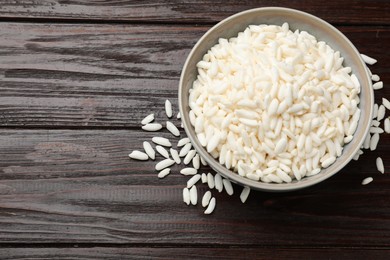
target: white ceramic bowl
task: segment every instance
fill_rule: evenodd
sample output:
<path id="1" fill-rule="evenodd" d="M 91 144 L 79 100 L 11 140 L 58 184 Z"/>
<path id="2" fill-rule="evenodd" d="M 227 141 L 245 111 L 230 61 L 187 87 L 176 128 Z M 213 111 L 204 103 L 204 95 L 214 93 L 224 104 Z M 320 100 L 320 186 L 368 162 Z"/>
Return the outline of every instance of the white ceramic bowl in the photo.
<path id="1" fill-rule="evenodd" d="M 229 17 L 218 23 L 205 33 L 192 49 L 184 65 L 181 75 L 179 89 L 179 104 L 185 131 L 197 151 L 215 171 L 236 183 L 259 190 L 268 191 L 291 191 L 307 187 L 318 183 L 330 177 L 342 169 L 353 157 L 360 148 L 369 129 L 373 111 L 374 97 L 370 78 L 366 66 L 361 58 L 359 53 L 352 43 L 337 29 L 323 20 L 307 13 L 292 9 L 273 7 L 267 7 L 248 10 Z M 343 154 L 337 158 L 336 162 L 316 175 L 304 178 L 299 181 L 294 181 L 290 183 L 266 183 L 254 181 L 241 176 L 222 165 L 216 160 L 202 147 L 197 138 L 193 127 L 190 123 L 189 116 L 189 108 L 188 103 L 189 91 L 197 75 L 197 70 L 196 65 L 207 51 L 218 42 L 219 38 L 230 38 L 235 36 L 249 25 L 254 24 L 273 24 L 281 26 L 284 22 L 288 22 L 291 30 L 294 31 L 295 29 L 304 30 L 315 36 L 318 41 L 324 41 L 336 51 L 340 51 L 341 56 L 345 58 L 343 65 L 351 67 L 353 72 L 357 77 L 361 83 L 360 104 L 361 114 L 357 129 L 351 142 L 344 146 Z"/>

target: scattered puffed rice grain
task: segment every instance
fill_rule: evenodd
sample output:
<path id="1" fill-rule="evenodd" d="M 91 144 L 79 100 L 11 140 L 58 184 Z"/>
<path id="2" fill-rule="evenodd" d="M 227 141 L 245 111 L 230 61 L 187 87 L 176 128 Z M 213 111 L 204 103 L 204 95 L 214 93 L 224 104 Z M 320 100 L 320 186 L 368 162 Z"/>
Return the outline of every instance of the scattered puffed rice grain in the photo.
<path id="1" fill-rule="evenodd" d="M 133 159 L 140 160 L 148 160 L 149 158 L 147 154 L 140 151 L 135 150 L 129 154 L 129 157 Z"/>
<path id="2" fill-rule="evenodd" d="M 373 74 L 371 77 L 372 81 L 375 81 L 376 82 L 380 80 L 380 78 L 377 74 Z"/>
<path id="3" fill-rule="evenodd" d="M 203 195 L 202 202 L 202 206 L 204 207 L 208 206 L 209 203 L 212 196 L 211 191 L 205 191 L 207 192 Z"/>
<path id="4" fill-rule="evenodd" d="M 183 200 L 188 206 L 190 203 L 190 192 L 188 188 L 184 188 L 183 191 Z"/>
<path id="5" fill-rule="evenodd" d="M 197 154 L 193 157 L 192 162 L 193 166 L 195 169 L 199 169 L 200 167 L 200 156 Z"/>
<path id="6" fill-rule="evenodd" d="M 170 152 L 173 159 L 176 163 L 176 164 L 180 164 L 181 162 L 181 160 L 179 156 L 178 151 L 172 148 L 170 148 Z"/>
<path id="7" fill-rule="evenodd" d="M 190 139 L 187 137 L 180 139 L 177 144 L 178 147 L 184 146 L 185 144 L 190 143 Z"/>
<path id="8" fill-rule="evenodd" d="M 147 124 L 143 126 L 142 127 L 143 130 L 148 131 L 158 131 L 162 129 L 162 125 L 158 123 L 151 123 Z"/>
<path id="9" fill-rule="evenodd" d="M 148 124 L 154 120 L 154 114 L 152 114 L 154 113 L 150 114 L 144 118 L 141 122 L 142 125 L 144 125 Z"/>
<path id="10" fill-rule="evenodd" d="M 143 142 L 143 147 L 146 153 L 149 157 L 150 158 L 153 160 L 155 160 L 155 152 L 150 143 L 146 141 Z"/>
<path id="11" fill-rule="evenodd" d="M 177 119 L 181 119 L 181 115 L 179 111 L 177 114 Z"/>
<path id="12" fill-rule="evenodd" d="M 378 157 L 376 160 L 376 164 L 378 171 L 382 173 L 383 175 L 384 171 L 384 166 L 383 161 L 381 157 Z"/>
<path id="13" fill-rule="evenodd" d="M 211 189 L 213 189 L 215 186 L 214 176 L 210 173 L 207 174 L 207 179 L 208 187 Z"/>
<path id="14" fill-rule="evenodd" d="M 172 170 L 169 168 L 167 168 L 159 172 L 158 177 L 159 178 L 163 178 L 167 176 L 170 172 Z"/>
<path id="15" fill-rule="evenodd" d="M 378 109 L 377 121 L 381 121 L 384 117 L 385 115 L 385 110 L 386 112 L 385 107 L 384 105 L 380 105 Z"/>
<path id="16" fill-rule="evenodd" d="M 245 203 L 248 197 L 250 192 L 250 188 L 247 186 L 245 186 L 242 191 L 240 195 L 240 199 L 242 203 Z"/>
<path id="17" fill-rule="evenodd" d="M 379 141 L 379 134 L 378 133 L 374 134 L 371 138 L 370 143 L 370 149 L 371 151 L 375 150 Z"/>
<path id="18" fill-rule="evenodd" d="M 198 198 L 197 193 L 197 189 L 195 185 L 191 187 L 190 192 L 190 200 L 192 205 L 196 205 L 197 203 Z"/>
<path id="19" fill-rule="evenodd" d="M 372 65 L 376 63 L 377 61 L 377 60 L 364 54 L 361 54 L 361 56 L 363 60 L 366 64 Z"/>
<path id="20" fill-rule="evenodd" d="M 364 141 L 363 146 L 364 149 L 369 149 L 370 147 L 370 141 L 371 137 L 370 133 L 367 133 L 367 134 Z"/>
<path id="21" fill-rule="evenodd" d="M 162 170 L 168 167 L 169 167 L 175 163 L 175 161 L 170 159 L 166 159 L 164 160 L 163 160 L 156 164 L 155 169 L 158 171 Z"/>
<path id="22" fill-rule="evenodd" d="M 390 133 L 390 119 L 388 118 L 386 118 L 384 122 L 384 129 L 386 133 Z"/>
<path id="23" fill-rule="evenodd" d="M 179 172 L 183 175 L 195 175 L 197 172 L 197 170 L 193 168 L 189 167 L 188 168 L 184 168 Z"/>
<path id="24" fill-rule="evenodd" d="M 370 127 L 370 133 L 376 133 L 380 134 L 384 132 L 384 130 L 382 128 L 378 127 Z"/>
<path id="25" fill-rule="evenodd" d="M 384 98 L 382 98 L 382 105 L 385 106 L 389 111 L 390 109 L 390 101 L 388 99 Z"/>
<path id="26" fill-rule="evenodd" d="M 181 157 L 182 157 L 186 156 L 191 149 L 192 145 L 191 143 L 186 143 L 188 144 L 184 145 L 184 147 L 180 150 L 179 155 Z"/>
<path id="27" fill-rule="evenodd" d="M 172 133 L 173 135 L 178 137 L 179 135 L 180 137 L 180 132 L 176 126 L 172 123 L 169 121 L 166 122 L 166 127 L 168 131 Z"/>
<path id="28" fill-rule="evenodd" d="M 214 196 L 210 201 L 207 208 L 204 212 L 204 214 L 210 214 L 214 211 L 216 204 L 216 200 Z"/>
<path id="29" fill-rule="evenodd" d="M 156 144 L 168 147 L 171 147 L 172 146 L 169 140 L 169 139 L 162 137 L 153 137 L 152 140 L 152 142 L 156 143 Z"/>
<path id="30" fill-rule="evenodd" d="M 373 118 L 372 116 L 373 119 L 377 117 L 378 113 L 378 111 L 379 105 L 375 103 L 373 109 Z"/>
<path id="31" fill-rule="evenodd" d="M 200 158 L 201 163 L 203 166 L 207 166 L 208 165 L 206 161 L 201 157 Z"/>
<path id="32" fill-rule="evenodd" d="M 373 178 L 372 177 L 368 177 L 366 178 L 362 181 L 362 185 L 366 185 L 372 182 L 373 180 Z"/>
<path id="33" fill-rule="evenodd" d="M 377 82 L 373 84 L 373 88 L 374 90 L 378 90 L 383 88 L 383 83 L 384 82 L 380 81 L 378 82 Z"/>
<path id="34" fill-rule="evenodd" d="M 201 175 L 200 174 L 196 174 L 187 181 L 187 188 L 191 188 L 194 185 L 201 179 Z"/>
<path id="35" fill-rule="evenodd" d="M 223 184 L 225 190 L 228 195 L 233 195 L 234 191 L 231 183 L 228 179 L 224 179 L 222 180 Z"/>
<path id="36" fill-rule="evenodd" d="M 380 122 L 376 120 L 372 120 L 372 121 L 371 125 L 377 127 L 380 125 Z"/>
<path id="37" fill-rule="evenodd" d="M 201 179 L 202 183 L 207 183 L 207 175 L 204 173 L 202 173 L 202 175 Z"/>
<path id="38" fill-rule="evenodd" d="M 168 118 L 171 118 L 172 116 L 172 105 L 170 101 L 168 100 L 166 100 L 165 103 L 165 111 Z"/>
<path id="39" fill-rule="evenodd" d="M 222 192 L 223 188 L 222 176 L 218 173 L 217 173 L 214 178 L 215 188 L 219 191 L 217 192 Z"/>
<path id="40" fill-rule="evenodd" d="M 183 161 L 184 164 L 187 165 L 189 164 L 196 154 L 196 150 L 190 150 L 186 156 L 185 157 Z"/>
<path id="41" fill-rule="evenodd" d="M 169 159 L 169 154 L 167 150 L 163 147 L 159 145 L 157 145 L 156 148 L 157 152 L 164 157 L 168 159 Z"/>

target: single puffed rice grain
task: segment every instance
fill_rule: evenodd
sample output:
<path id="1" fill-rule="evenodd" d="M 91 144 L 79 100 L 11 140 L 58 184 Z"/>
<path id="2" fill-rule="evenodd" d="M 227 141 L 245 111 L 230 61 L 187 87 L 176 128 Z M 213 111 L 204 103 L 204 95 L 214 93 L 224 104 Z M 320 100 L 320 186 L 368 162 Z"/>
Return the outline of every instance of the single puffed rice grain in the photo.
<path id="1" fill-rule="evenodd" d="M 190 143 L 190 139 L 187 137 L 180 139 L 177 144 L 178 148 L 179 147 L 186 145 L 188 143 Z"/>
<path id="2" fill-rule="evenodd" d="M 193 157 L 192 162 L 193 166 L 195 169 L 199 169 L 200 167 L 200 156 L 197 154 Z"/>
<path id="3" fill-rule="evenodd" d="M 212 196 L 211 191 L 206 191 L 204 195 L 203 194 L 202 202 L 202 206 L 204 207 L 208 206 L 209 203 Z"/>
<path id="4" fill-rule="evenodd" d="M 390 119 L 388 118 L 386 118 L 384 122 L 384 129 L 386 133 L 390 133 Z"/>
<path id="5" fill-rule="evenodd" d="M 133 159 L 140 160 L 148 160 L 148 158 L 149 158 L 147 154 L 140 151 L 134 150 L 133 152 L 129 154 L 129 157 Z"/>
<path id="6" fill-rule="evenodd" d="M 386 112 L 385 107 L 384 105 L 380 105 L 378 109 L 377 120 L 377 121 L 381 121 L 384 117 L 385 115 L 385 110 Z"/>
<path id="7" fill-rule="evenodd" d="M 190 192 L 190 201 L 192 205 L 196 205 L 197 203 L 198 198 L 197 193 L 197 189 L 195 185 L 191 187 Z"/>
<path id="8" fill-rule="evenodd" d="M 183 161 L 184 164 L 187 165 L 189 164 L 196 154 L 196 150 L 190 150 L 185 157 Z"/>
<path id="9" fill-rule="evenodd" d="M 168 100 L 166 100 L 165 103 L 165 111 L 168 118 L 171 118 L 172 116 L 172 105 L 170 101 Z"/>
<path id="10" fill-rule="evenodd" d="M 179 172 L 183 175 L 193 175 L 197 174 L 197 170 L 193 168 L 189 167 L 188 168 L 184 168 Z"/>
<path id="11" fill-rule="evenodd" d="M 383 83 L 384 82 L 380 81 L 378 82 L 377 82 L 373 84 L 373 88 L 374 90 L 378 90 L 383 88 Z"/>
<path id="12" fill-rule="evenodd" d="M 382 173 L 383 175 L 384 171 L 384 166 L 383 161 L 381 157 L 378 157 L 376 160 L 376 164 L 378 171 Z"/>
<path id="13" fill-rule="evenodd" d="M 187 188 L 191 188 L 194 185 L 201 179 L 201 175 L 200 174 L 196 174 L 187 181 Z"/>
<path id="14" fill-rule="evenodd" d="M 384 130 L 382 128 L 378 127 L 370 127 L 370 133 L 376 133 L 380 134 L 384 132 Z"/>
<path id="15" fill-rule="evenodd" d="M 158 131 L 162 129 L 162 125 L 158 123 L 151 123 L 147 124 L 143 126 L 142 127 L 143 130 L 148 131 Z"/>
<path id="16" fill-rule="evenodd" d="M 386 109 L 390 110 L 390 101 L 388 99 L 384 98 L 382 98 L 382 105 L 386 107 Z"/>
<path id="17" fill-rule="evenodd" d="M 377 60 L 364 54 L 361 54 L 361 56 L 363 60 L 366 64 L 371 65 L 375 64 L 377 61 Z"/>
<path id="18" fill-rule="evenodd" d="M 146 141 L 143 142 L 143 147 L 146 153 L 149 157 L 150 158 L 153 160 L 155 160 L 155 152 L 150 143 Z"/>
<path id="19" fill-rule="evenodd" d="M 223 188 L 222 176 L 218 173 L 217 173 L 214 178 L 215 186 L 215 188 L 219 191 L 217 192 L 222 192 Z"/>
<path id="20" fill-rule="evenodd" d="M 362 181 L 362 185 L 366 185 L 372 182 L 373 180 L 373 178 L 372 177 L 368 177 L 366 178 Z"/>
<path id="21" fill-rule="evenodd" d="M 373 151 L 375 150 L 379 141 L 379 134 L 378 133 L 374 134 L 371 138 L 370 143 L 370 150 Z"/>
<path id="22" fill-rule="evenodd" d="M 183 191 L 183 200 L 188 206 L 190 203 L 190 192 L 188 188 L 184 188 Z"/>
<path id="23" fill-rule="evenodd" d="M 181 119 L 181 115 L 179 111 L 177 114 L 177 119 Z"/>
<path id="24" fill-rule="evenodd" d="M 207 179 L 208 187 L 211 189 L 213 189 L 215 186 L 214 176 L 210 173 L 207 174 Z"/>
<path id="25" fill-rule="evenodd" d="M 376 82 L 380 80 L 380 78 L 377 74 L 373 74 L 371 77 L 371 80 Z"/>
<path id="26" fill-rule="evenodd" d="M 141 122 L 142 125 L 144 125 L 148 124 L 154 120 L 154 114 L 152 114 L 154 113 L 150 114 L 144 118 Z"/>
<path id="27" fill-rule="evenodd" d="M 159 172 L 158 177 L 159 178 L 163 178 L 167 176 L 170 172 L 172 170 L 169 168 L 167 168 Z"/>
<path id="28" fill-rule="evenodd" d="M 372 120 L 372 121 L 371 125 L 377 127 L 380 125 L 380 122 L 376 120 Z"/>
<path id="29" fill-rule="evenodd" d="M 179 154 L 180 157 L 182 157 L 186 156 L 191 149 L 192 148 L 192 144 L 191 143 L 187 143 L 187 145 L 186 143 L 180 151 Z"/>
<path id="30" fill-rule="evenodd" d="M 228 195 L 233 195 L 234 191 L 231 183 L 228 179 L 224 179 L 222 180 L 223 184 L 225 190 Z"/>
<path id="31" fill-rule="evenodd" d="M 363 146 L 364 149 L 369 149 L 370 147 L 370 143 L 371 137 L 370 133 L 367 133 L 367 134 L 364 141 Z"/>
<path id="32" fill-rule="evenodd" d="M 162 161 L 160 161 L 160 162 L 156 164 L 155 169 L 158 171 L 162 170 L 168 167 L 169 167 L 175 163 L 176 162 L 170 159 L 166 159 Z"/>
<path id="33" fill-rule="evenodd" d="M 379 105 L 375 103 L 373 109 L 373 117 L 371 118 L 375 119 L 377 117 L 378 113 Z"/>
<path id="34" fill-rule="evenodd" d="M 179 156 L 178 151 L 172 148 L 170 148 L 170 151 L 172 158 L 176 163 L 176 164 L 180 164 L 181 162 L 181 160 Z"/>
<path id="35" fill-rule="evenodd" d="M 216 200 L 214 196 L 210 201 L 207 208 L 204 212 L 204 214 L 210 214 L 214 211 L 216 204 Z"/>
<path id="36" fill-rule="evenodd" d="M 167 150 L 163 147 L 159 145 L 157 145 L 156 148 L 157 152 L 161 155 L 167 159 L 169 158 L 169 154 Z"/>
<path id="37" fill-rule="evenodd" d="M 201 157 L 200 158 L 201 163 L 203 166 L 207 166 L 208 165 L 206 161 Z"/>
<path id="38" fill-rule="evenodd" d="M 178 137 L 179 135 L 180 137 L 180 132 L 174 124 L 169 121 L 166 122 L 166 127 L 168 131 L 172 133 L 173 135 Z"/>
<path id="39" fill-rule="evenodd" d="M 156 144 L 168 147 L 171 147 L 172 146 L 169 140 L 169 139 L 162 137 L 153 137 L 152 140 L 152 142 L 156 143 Z"/>
<path id="40" fill-rule="evenodd" d="M 240 195 L 240 199 L 242 203 L 245 203 L 248 197 L 250 192 L 250 188 L 246 186 L 245 186 L 242 191 Z"/>
<path id="41" fill-rule="evenodd" d="M 201 179 L 202 183 L 207 183 L 207 174 L 206 173 L 202 173 L 202 175 Z"/>

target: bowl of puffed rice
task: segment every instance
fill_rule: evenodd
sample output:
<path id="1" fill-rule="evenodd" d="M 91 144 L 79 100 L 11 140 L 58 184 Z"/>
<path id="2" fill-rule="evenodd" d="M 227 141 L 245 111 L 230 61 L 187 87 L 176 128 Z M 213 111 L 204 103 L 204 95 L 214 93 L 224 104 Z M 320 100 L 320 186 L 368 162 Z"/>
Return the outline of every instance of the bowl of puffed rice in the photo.
<path id="1" fill-rule="evenodd" d="M 217 172 L 234 182 L 255 189 L 267 191 L 292 191 L 313 185 L 330 177 L 342 169 L 359 150 L 369 130 L 374 102 L 371 81 L 365 65 L 357 49 L 340 31 L 320 18 L 298 10 L 276 7 L 267 7 L 248 10 L 229 17 L 218 23 L 204 34 L 192 49 L 183 67 L 179 87 L 179 104 L 184 128 L 194 147 L 202 158 Z"/>

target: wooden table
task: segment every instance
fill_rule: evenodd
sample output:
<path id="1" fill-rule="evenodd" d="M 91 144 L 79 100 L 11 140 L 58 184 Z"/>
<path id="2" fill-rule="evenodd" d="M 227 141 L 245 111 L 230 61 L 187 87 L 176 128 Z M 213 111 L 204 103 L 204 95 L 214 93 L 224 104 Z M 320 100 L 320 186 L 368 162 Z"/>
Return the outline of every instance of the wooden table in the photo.
<path id="1" fill-rule="evenodd" d="M 390 2 L 386 0 L 361 1 L 288 1 L 92 1 L 26 0 L 20 1 L 0 0 L 0 259 L 73 258 L 215 259 L 273 259 L 277 258 L 302 259 L 390 259 L 390 147 L 389 136 L 382 135 L 378 150 L 365 153 L 358 162 L 353 161 L 337 175 L 318 185 L 300 191 L 280 194 L 253 192 L 245 205 L 239 201 L 240 186 L 234 186 L 235 194 L 231 197 L 224 193 L 213 192 L 217 199 L 217 208 L 211 216 L 205 216 L 201 205 L 189 207 L 182 202 L 182 190 L 188 178 L 177 174 L 180 169 L 177 165 L 166 179 L 159 180 L 154 169 L 155 161 L 139 162 L 129 160 L 128 153 L 135 149 L 141 149 L 143 140 L 151 138 L 154 134 L 142 132 L 139 121 L 150 112 L 156 112 L 157 121 L 166 121 L 163 109 L 165 99 L 171 100 L 177 113 L 177 90 L 181 69 L 192 46 L 213 24 L 234 13 L 251 8 L 278 5 L 303 10 L 323 18 L 345 33 L 361 52 L 378 59 L 378 63 L 370 68 L 385 81 L 385 88 L 376 92 L 377 103 L 384 97 L 390 98 L 390 90 L 386 84 L 390 81 Z M 382 175 L 376 170 L 375 159 L 379 154 L 384 160 L 387 172 Z M 374 178 L 373 183 L 363 187 L 360 182 L 369 175 Z M 206 186 L 199 185 L 201 194 L 207 190 Z M 172 137 L 167 131 L 162 131 L 161 136 Z"/>

